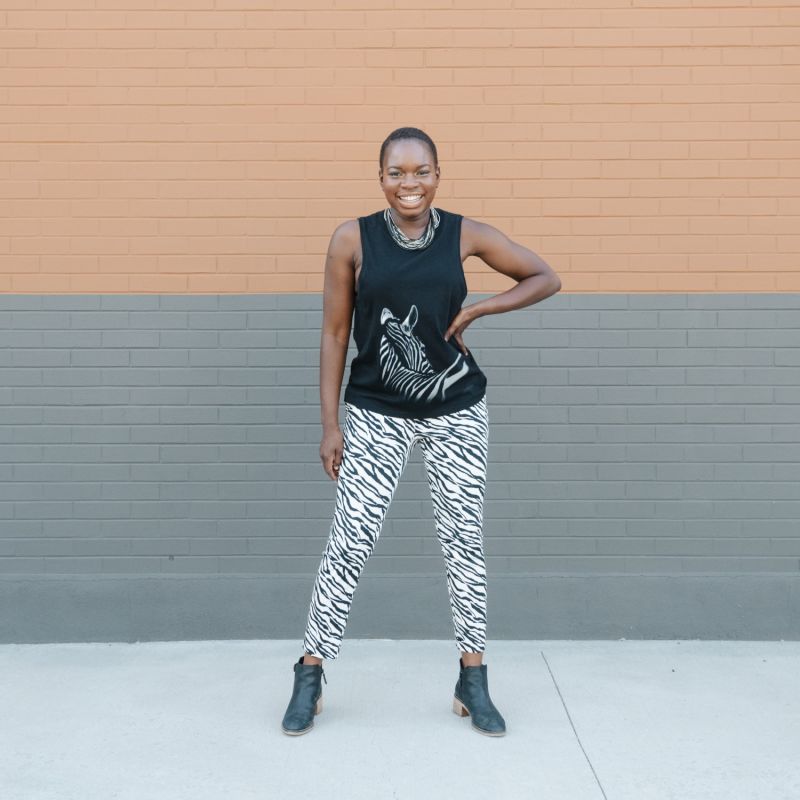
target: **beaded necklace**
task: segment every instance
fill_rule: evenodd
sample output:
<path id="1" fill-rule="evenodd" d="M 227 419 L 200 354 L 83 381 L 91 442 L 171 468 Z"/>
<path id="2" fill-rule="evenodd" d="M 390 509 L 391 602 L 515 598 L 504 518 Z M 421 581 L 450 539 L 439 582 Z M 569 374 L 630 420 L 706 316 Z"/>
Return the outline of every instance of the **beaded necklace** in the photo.
<path id="1" fill-rule="evenodd" d="M 396 224 L 391 213 L 391 209 L 387 207 L 384 212 L 384 217 L 390 233 L 395 242 L 406 249 L 421 249 L 426 247 L 432 242 L 435 230 L 440 225 L 440 216 L 437 210 L 433 207 L 430 208 L 429 222 L 422 236 L 416 239 L 411 239 L 402 232 Z"/>

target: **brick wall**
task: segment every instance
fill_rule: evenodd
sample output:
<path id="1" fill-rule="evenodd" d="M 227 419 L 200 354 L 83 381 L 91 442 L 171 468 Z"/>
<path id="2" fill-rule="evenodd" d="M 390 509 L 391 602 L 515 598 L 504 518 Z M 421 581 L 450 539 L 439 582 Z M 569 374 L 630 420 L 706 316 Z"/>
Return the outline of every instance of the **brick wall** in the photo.
<path id="1" fill-rule="evenodd" d="M 104 640 L 121 638 L 300 637 L 336 491 L 319 464 L 319 341 L 324 254 L 336 224 L 386 205 L 377 177 L 379 145 L 396 126 L 421 126 L 437 143 L 442 174 L 436 205 L 494 225 L 541 256 L 560 274 L 563 289 L 544 303 L 473 323 L 466 338 L 489 380 L 490 454 L 485 525 L 491 637 L 785 637 L 800 636 L 800 549 L 797 526 L 800 288 L 798 221 L 800 8 L 757 1 L 657 6 L 603 3 L 428 2 L 387 7 L 357 0 L 256 3 L 180 0 L 148 9 L 102 0 L 83 10 L 65 3 L 5 3 L 0 20 L 0 641 Z M 390 508 L 381 540 L 362 577 L 347 635 L 450 637 L 452 624 L 420 453 L 415 453 Z M 470 292 L 488 296 L 508 289 L 512 282 L 475 257 L 465 263 Z"/>
<path id="2" fill-rule="evenodd" d="M 0 479 L 0 566 L 5 614 L 0 620 L 0 638 L 92 638 L 187 636 L 295 636 L 304 619 L 313 578 L 329 529 L 336 488 L 319 465 L 319 294 L 268 296 L 0 296 Z M 797 295 L 558 295 L 546 304 L 476 321 L 467 338 L 489 381 L 490 442 L 485 532 L 495 635 L 763 636 L 796 630 L 800 544 L 797 539 L 800 381 L 796 352 L 800 302 Z M 413 620 L 442 604 L 429 635 L 449 636 L 441 552 L 433 530 L 433 512 L 420 454 L 415 451 L 388 513 L 381 539 L 365 571 L 353 635 L 421 635 Z M 409 608 L 393 628 L 382 616 L 388 579 Z M 576 597 L 592 606 L 594 616 L 575 612 Z M 183 609 L 168 625 L 163 604 Z M 181 582 L 180 578 L 205 579 L 213 586 Z"/>
<path id="3" fill-rule="evenodd" d="M 800 290 L 798 223 L 800 8 L 756 0 L 655 6 L 589 2 L 420 2 L 395 7 L 356 0 L 310 0 L 261 4 L 172 0 L 166 8 L 99 2 L 90 10 L 52 2 L 40 10 L 8 2 L 0 13 L 2 136 L 0 196 L 0 292 L 163 293 L 319 292 L 325 248 L 335 224 L 384 205 L 376 173 L 380 143 L 395 126 L 415 125 L 428 131 L 439 147 L 442 173 L 438 204 L 497 226 L 553 263 L 567 292 L 777 292 Z M 496 292 L 509 282 L 472 257 L 466 264 L 472 291 Z"/>

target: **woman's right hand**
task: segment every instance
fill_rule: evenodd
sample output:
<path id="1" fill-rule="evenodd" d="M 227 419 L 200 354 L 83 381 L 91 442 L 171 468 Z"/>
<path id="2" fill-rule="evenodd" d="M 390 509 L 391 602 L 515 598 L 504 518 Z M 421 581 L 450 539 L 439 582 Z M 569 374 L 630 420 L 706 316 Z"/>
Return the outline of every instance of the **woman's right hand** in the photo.
<path id="1" fill-rule="evenodd" d="M 319 452 L 323 467 L 327 475 L 333 480 L 338 480 L 339 470 L 342 458 L 344 446 L 343 434 L 338 426 L 329 430 L 324 430 Z"/>

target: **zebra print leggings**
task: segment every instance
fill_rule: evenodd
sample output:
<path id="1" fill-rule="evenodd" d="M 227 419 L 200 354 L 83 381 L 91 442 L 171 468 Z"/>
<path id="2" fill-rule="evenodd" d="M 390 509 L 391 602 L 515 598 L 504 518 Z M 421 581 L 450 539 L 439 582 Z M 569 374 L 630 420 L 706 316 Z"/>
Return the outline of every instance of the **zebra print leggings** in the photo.
<path id="1" fill-rule="evenodd" d="M 337 659 L 358 579 L 378 539 L 388 507 L 416 441 L 421 447 L 433 503 L 437 535 L 445 558 L 447 584 L 457 647 L 464 652 L 484 652 L 486 640 L 486 570 L 483 547 L 483 519 L 488 443 L 488 413 L 485 395 L 480 401 L 460 411 L 433 418 L 403 418 L 385 415 L 346 403 L 346 418 L 343 430 L 344 448 L 337 481 L 336 502 L 332 524 L 313 589 L 304 638 L 304 651 L 319 658 Z"/>

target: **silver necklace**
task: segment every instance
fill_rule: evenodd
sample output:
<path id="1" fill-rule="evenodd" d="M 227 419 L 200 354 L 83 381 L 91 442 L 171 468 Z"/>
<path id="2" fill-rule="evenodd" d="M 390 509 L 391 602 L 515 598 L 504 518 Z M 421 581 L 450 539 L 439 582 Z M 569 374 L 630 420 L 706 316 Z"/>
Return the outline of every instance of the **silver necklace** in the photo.
<path id="1" fill-rule="evenodd" d="M 440 216 L 437 210 L 433 207 L 430 208 L 429 221 L 424 233 L 418 239 L 411 239 L 402 232 L 396 224 L 391 213 L 391 209 L 388 206 L 384 211 L 384 216 L 387 226 L 392 237 L 397 244 L 406 249 L 421 249 L 427 247 L 432 241 L 434 236 L 435 230 L 440 225 Z"/>

